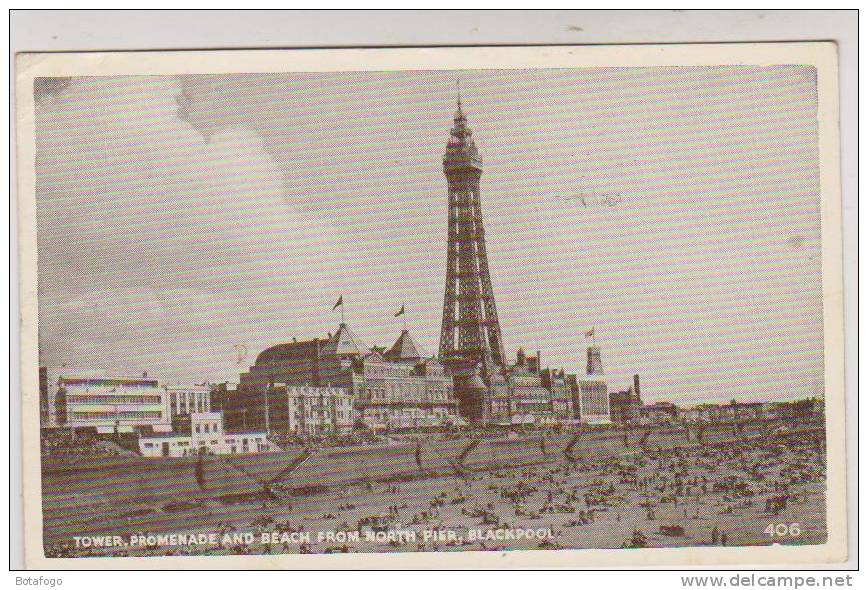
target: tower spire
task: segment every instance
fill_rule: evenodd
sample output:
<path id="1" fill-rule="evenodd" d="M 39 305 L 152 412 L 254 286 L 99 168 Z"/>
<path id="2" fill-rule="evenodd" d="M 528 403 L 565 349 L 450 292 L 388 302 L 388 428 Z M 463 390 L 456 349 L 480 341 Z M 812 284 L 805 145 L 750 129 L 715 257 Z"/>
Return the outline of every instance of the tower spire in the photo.
<path id="1" fill-rule="evenodd" d="M 457 112 L 459 116 L 463 115 L 462 108 L 461 92 L 460 83 L 460 77 L 456 79 L 456 83 L 457 105 Z"/>

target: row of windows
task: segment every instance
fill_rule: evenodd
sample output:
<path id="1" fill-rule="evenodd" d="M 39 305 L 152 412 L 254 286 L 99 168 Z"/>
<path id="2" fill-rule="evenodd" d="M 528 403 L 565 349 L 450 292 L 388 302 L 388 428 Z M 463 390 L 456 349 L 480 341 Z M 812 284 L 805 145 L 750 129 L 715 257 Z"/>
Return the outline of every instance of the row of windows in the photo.
<path id="1" fill-rule="evenodd" d="M 385 419 L 390 417 L 399 418 L 403 416 L 411 418 L 422 418 L 426 416 L 445 416 L 450 414 L 450 411 L 438 408 L 428 412 L 421 410 L 391 410 L 379 409 L 369 409 L 364 411 L 365 418 L 374 418 Z"/>
<path id="2" fill-rule="evenodd" d="M 158 388 L 158 381 L 154 380 L 125 380 L 98 378 L 84 378 L 80 379 L 74 378 L 60 378 L 59 383 L 60 386 L 80 386 L 100 388 L 111 387 L 134 388 L 143 388 L 154 389 Z"/>
<path id="3" fill-rule="evenodd" d="M 331 417 L 331 413 L 327 411 L 305 410 L 304 412 L 295 411 L 294 416 L 296 421 L 300 420 L 303 414 L 305 419 L 329 420 Z M 352 418 L 352 410 L 336 410 L 334 413 L 336 419 L 346 421 Z"/>
<path id="4" fill-rule="evenodd" d="M 119 419 L 131 420 L 132 419 L 158 419 L 162 418 L 162 412 L 156 411 L 132 411 L 110 412 L 85 412 L 73 411 L 71 417 L 75 420 L 96 420 Z"/>
<path id="5" fill-rule="evenodd" d="M 427 394 L 428 398 L 438 400 L 446 400 L 446 391 L 442 389 L 427 389 L 420 387 L 395 386 L 397 387 L 377 388 L 367 388 L 366 392 L 369 398 L 374 400 L 383 399 L 421 399 Z"/>
<path id="6" fill-rule="evenodd" d="M 580 407 L 582 413 L 589 414 L 596 414 L 598 413 L 603 414 L 608 413 L 609 410 L 608 399 L 595 395 L 590 396 L 582 396 Z"/>
<path id="7" fill-rule="evenodd" d="M 123 395 L 96 395 L 77 394 L 70 395 L 68 399 L 69 403 L 115 404 L 158 404 L 163 402 L 161 396 L 145 396 Z"/>
<path id="8" fill-rule="evenodd" d="M 174 445 L 180 447 L 187 447 L 191 444 L 187 441 L 166 441 L 170 443 L 168 444 Z M 162 443 L 144 443 L 144 448 L 153 448 L 160 445 Z"/>
<path id="9" fill-rule="evenodd" d="M 547 412 L 552 411 L 552 406 L 548 403 L 524 403 L 518 405 L 517 410 L 521 412 L 532 411 L 530 412 L 537 411 Z"/>
<path id="10" fill-rule="evenodd" d="M 196 412 L 205 412 L 210 411 L 210 400 L 208 394 L 204 393 L 198 394 L 191 394 L 189 393 L 183 394 L 171 393 L 171 405 L 176 414 L 186 414 Z"/>
<path id="11" fill-rule="evenodd" d="M 184 393 L 180 394 L 173 392 L 169 395 L 171 396 L 172 403 L 176 403 L 179 398 L 182 401 L 189 401 L 196 400 L 197 402 L 201 401 L 203 402 L 209 398 L 209 394 L 205 393 Z"/>
<path id="12" fill-rule="evenodd" d="M 607 396 L 602 396 L 594 394 L 589 395 L 582 395 L 581 402 L 585 404 L 593 403 L 598 404 L 608 404 L 608 400 Z"/>
<path id="13" fill-rule="evenodd" d="M 409 368 L 401 367 L 402 368 L 374 367 L 366 364 L 365 369 L 365 375 L 372 377 L 409 377 Z"/>
<path id="14" fill-rule="evenodd" d="M 234 444 L 237 442 L 241 442 L 243 446 L 247 447 L 250 441 L 251 440 L 255 441 L 258 445 L 262 440 L 260 437 L 256 437 L 252 439 L 244 438 L 237 439 L 231 438 L 227 438 L 226 441 L 229 444 Z"/>
<path id="15" fill-rule="evenodd" d="M 519 377 L 513 376 L 511 382 L 514 387 L 541 387 L 541 382 L 539 378 L 533 377 Z"/>
<path id="16" fill-rule="evenodd" d="M 337 406 L 348 406 L 352 403 L 350 397 L 327 398 L 323 396 L 317 397 L 290 397 L 289 401 L 291 405 L 312 405 L 325 406 L 332 403 Z"/>

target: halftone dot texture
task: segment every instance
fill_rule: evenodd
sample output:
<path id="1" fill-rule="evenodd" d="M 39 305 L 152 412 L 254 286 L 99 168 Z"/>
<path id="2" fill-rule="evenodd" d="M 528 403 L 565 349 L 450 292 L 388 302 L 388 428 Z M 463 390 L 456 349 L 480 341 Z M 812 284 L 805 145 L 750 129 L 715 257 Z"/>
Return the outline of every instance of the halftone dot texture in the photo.
<path id="1" fill-rule="evenodd" d="M 253 354 L 276 343 L 334 333 L 339 317 L 329 309 L 343 293 L 349 325 L 370 345 L 393 343 L 402 324 L 390 314 L 406 303 L 408 328 L 428 351 L 437 350 L 445 273 L 447 188 L 440 164 L 455 106 L 455 79 L 461 78 L 465 110 L 483 158 L 482 200 L 493 286 L 508 356 L 520 346 L 543 352 L 543 364 L 577 370 L 583 366 L 583 333 L 593 325 L 612 386 L 625 388 L 634 372 L 641 373 L 645 397 L 683 403 L 808 395 L 822 390 L 820 239 L 815 70 L 807 66 L 241 75 L 223 76 L 78 78 L 38 83 L 37 164 L 41 362 L 46 364 L 142 371 L 179 381 L 235 379 L 253 360 L 237 361 L 237 344 Z"/>
<path id="2" fill-rule="evenodd" d="M 493 287 L 508 357 L 519 347 L 542 351 L 542 365 L 583 371 L 586 332 L 593 326 L 610 389 L 625 389 L 639 372 L 645 401 L 669 400 L 684 406 L 709 401 L 791 399 L 824 393 L 816 72 L 811 67 L 777 66 L 354 73 L 44 79 L 37 81 L 37 185 L 40 364 L 141 373 L 171 381 L 236 380 L 261 350 L 296 337 L 303 340 L 335 332 L 340 315 L 330 308 L 341 294 L 347 322 L 368 345 L 391 345 L 404 322 L 427 351 L 437 351 L 445 278 L 447 196 L 441 163 L 455 106 L 455 80 L 460 77 L 465 111 L 483 160 L 481 199 Z M 157 471 L 133 458 L 44 464 L 46 537 L 50 543 L 84 532 L 214 529 L 228 522 L 246 529 L 260 515 L 322 531 L 397 505 L 407 518 L 431 509 L 438 497 L 497 506 L 501 520 L 534 527 L 506 500 L 520 480 L 543 486 L 571 437 L 553 437 L 544 453 L 537 440 L 482 444 L 468 455 L 468 465 L 528 464 L 527 471 L 463 481 L 447 470 L 466 442 L 426 443 L 423 466 L 448 475 L 373 487 L 348 485 L 363 474 L 380 480 L 418 470 L 411 449 L 375 449 L 362 456 L 324 450 L 291 474 L 288 485 L 332 486 L 286 501 L 293 506 L 261 505 L 251 494 L 297 459 L 296 453 L 168 461 Z M 766 460 L 781 482 L 800 472 L 806 486 L 797 512 L 778 515 L 755 508 L 722 516 L 716 504 L 659 508 L 659 517 L 676 523 L 682 510 L 701 510 L 703 517 L 680 537 L 662 536 L 632 491 L 621 520 L 612 511 L 593 524 L 567 524 L 579 517 L 564 512 L 542 519 L 566 534 L 557 543 L 578 547 L 619 547 L 637 527 L 657 546 L 704 544 L 712 522 L 724 522 L 734 544 L 768 544 L 761 527 L 789 516 L 804 519 L 806 543 L 824 541 L 822 444 L 808 436 L 785 439 L 771 462 L 763 445 L 742 440 L 732 448 L 690 451 L 693 476 L 721 465 L 720 480 Z M 555 475 L 569 489 L 608 494 L 594 479 L 620 484 L 619 470 L 604 458 L 631 452 L 642 433 L 629 440 L 591 440 L 577 446 L 586 471 Z M 688 432 L 661 433 L 660 446 L 696 443 Z M 450 522 L 471 522 L 458 502 L 439 508 Z M 707 443 L 747 438 L 734 432 L 708 433 Z M 676 461 L 651 455 L 638 474 L 651 478 L 659 460 Z M 392 316 L 404 304 L 406 316 Z"/>
<path id="3" fill-rule="evenodd" d="M 46 551 L 53 556 L 198 554 L 219 555 L 241 550 L 253 553 L 297 553 L 303 550 L 299 541 L 264 547 L 260 532 L 308 531 L 311 551 L 319 553 L 346 545 L 355 552 L 572 548 L 620 548 L 638 529 L 651 547 L 712 546 L 714 530 L 726 534 L 730 546 L 822 543 L 826 542 L 824 437 L 821 424 L 804 424 L 780 433 L 778 423 L 745 422 L 739 425 L 719 424 L 699 428 L 667 427 L 486 439 L 474 441 L 429 435 L 419 444 L 324 449 L 251 455 L 150 459 L 139 457 L 96 457 L 92 461 L 43 458 L 43 508 Z M 228 532 L 255 533 L 253 545 L 161 545 L 148 549 L 126 547 L 74 549 L 73 536 L 119 535 L 125 541 L 134 536 Z M 539 538 L 469 542 L 468 529 L 487 531 L 499 528 L 552 531 L 551 545 Z M 395 544 L 365 541 L 363 534 L 380 525 L 391 531 L 415 531 L 417 540 Z M 422 536 L 438 526 L 462 536 L 467 543 L 451 547 L 443 541 Z M 799 523 L 799 535 L 770 536 L 765 529 L 781 523 Z M 347 543 L 317 537 L 334 531 L 360 531 L 360 540 Z M 264 494 L 264 483 L 275 495 Z"/>

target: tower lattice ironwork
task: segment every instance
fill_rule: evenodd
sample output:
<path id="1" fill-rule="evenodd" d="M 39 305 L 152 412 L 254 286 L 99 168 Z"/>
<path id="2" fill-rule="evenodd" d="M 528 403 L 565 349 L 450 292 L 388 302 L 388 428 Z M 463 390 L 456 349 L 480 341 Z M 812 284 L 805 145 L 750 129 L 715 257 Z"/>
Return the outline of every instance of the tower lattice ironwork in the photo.
<path id="1" fill-rule="evenodd" d="M 482 162 L 463 111 L 460 95 L 443 164 L 448 184 L 449 202 L 447 272 L 439 351 L 440 358 L 478 363 L 482 361 L 488 372 L 505 365 L 505 357 L 488 264 L 480 198 L 480 181 L 482 170 Z"/>

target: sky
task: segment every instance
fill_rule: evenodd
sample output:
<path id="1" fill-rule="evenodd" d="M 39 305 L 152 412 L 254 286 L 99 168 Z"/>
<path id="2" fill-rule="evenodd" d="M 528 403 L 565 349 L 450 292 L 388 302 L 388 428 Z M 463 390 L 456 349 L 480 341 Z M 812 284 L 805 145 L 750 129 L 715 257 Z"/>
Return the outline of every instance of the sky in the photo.
<path id="1" fill-rule="evenodd" d="M 789 399 L 822 393 L 823 361 L 816 73 L 810 66 L 436 71 L 40 79 L 36 85 L 40 363 L 48 365 L 148 374 L 173 382 L 233 381 L 270 345 L 334 333 L 341 317 L 331 306 L 343 294 L 346 321 L 366 345 L 391 346 L 403 326 L 392 314 L 405 304 L 407 327 L 429 355 L 437 352 L 445 280 L 447 201 L 442 161 L 455 107 L 457 77 L 466 114 L 484 162 L 481 189 L 490 268 L 506 352 L 541 350 L 543 365 L 583 372 L 587 331 L 593 327 L 611 389 L 625 389 L 639 372 L 645 401 L 669 400 L 683 405 L 738 400 Z"/>

